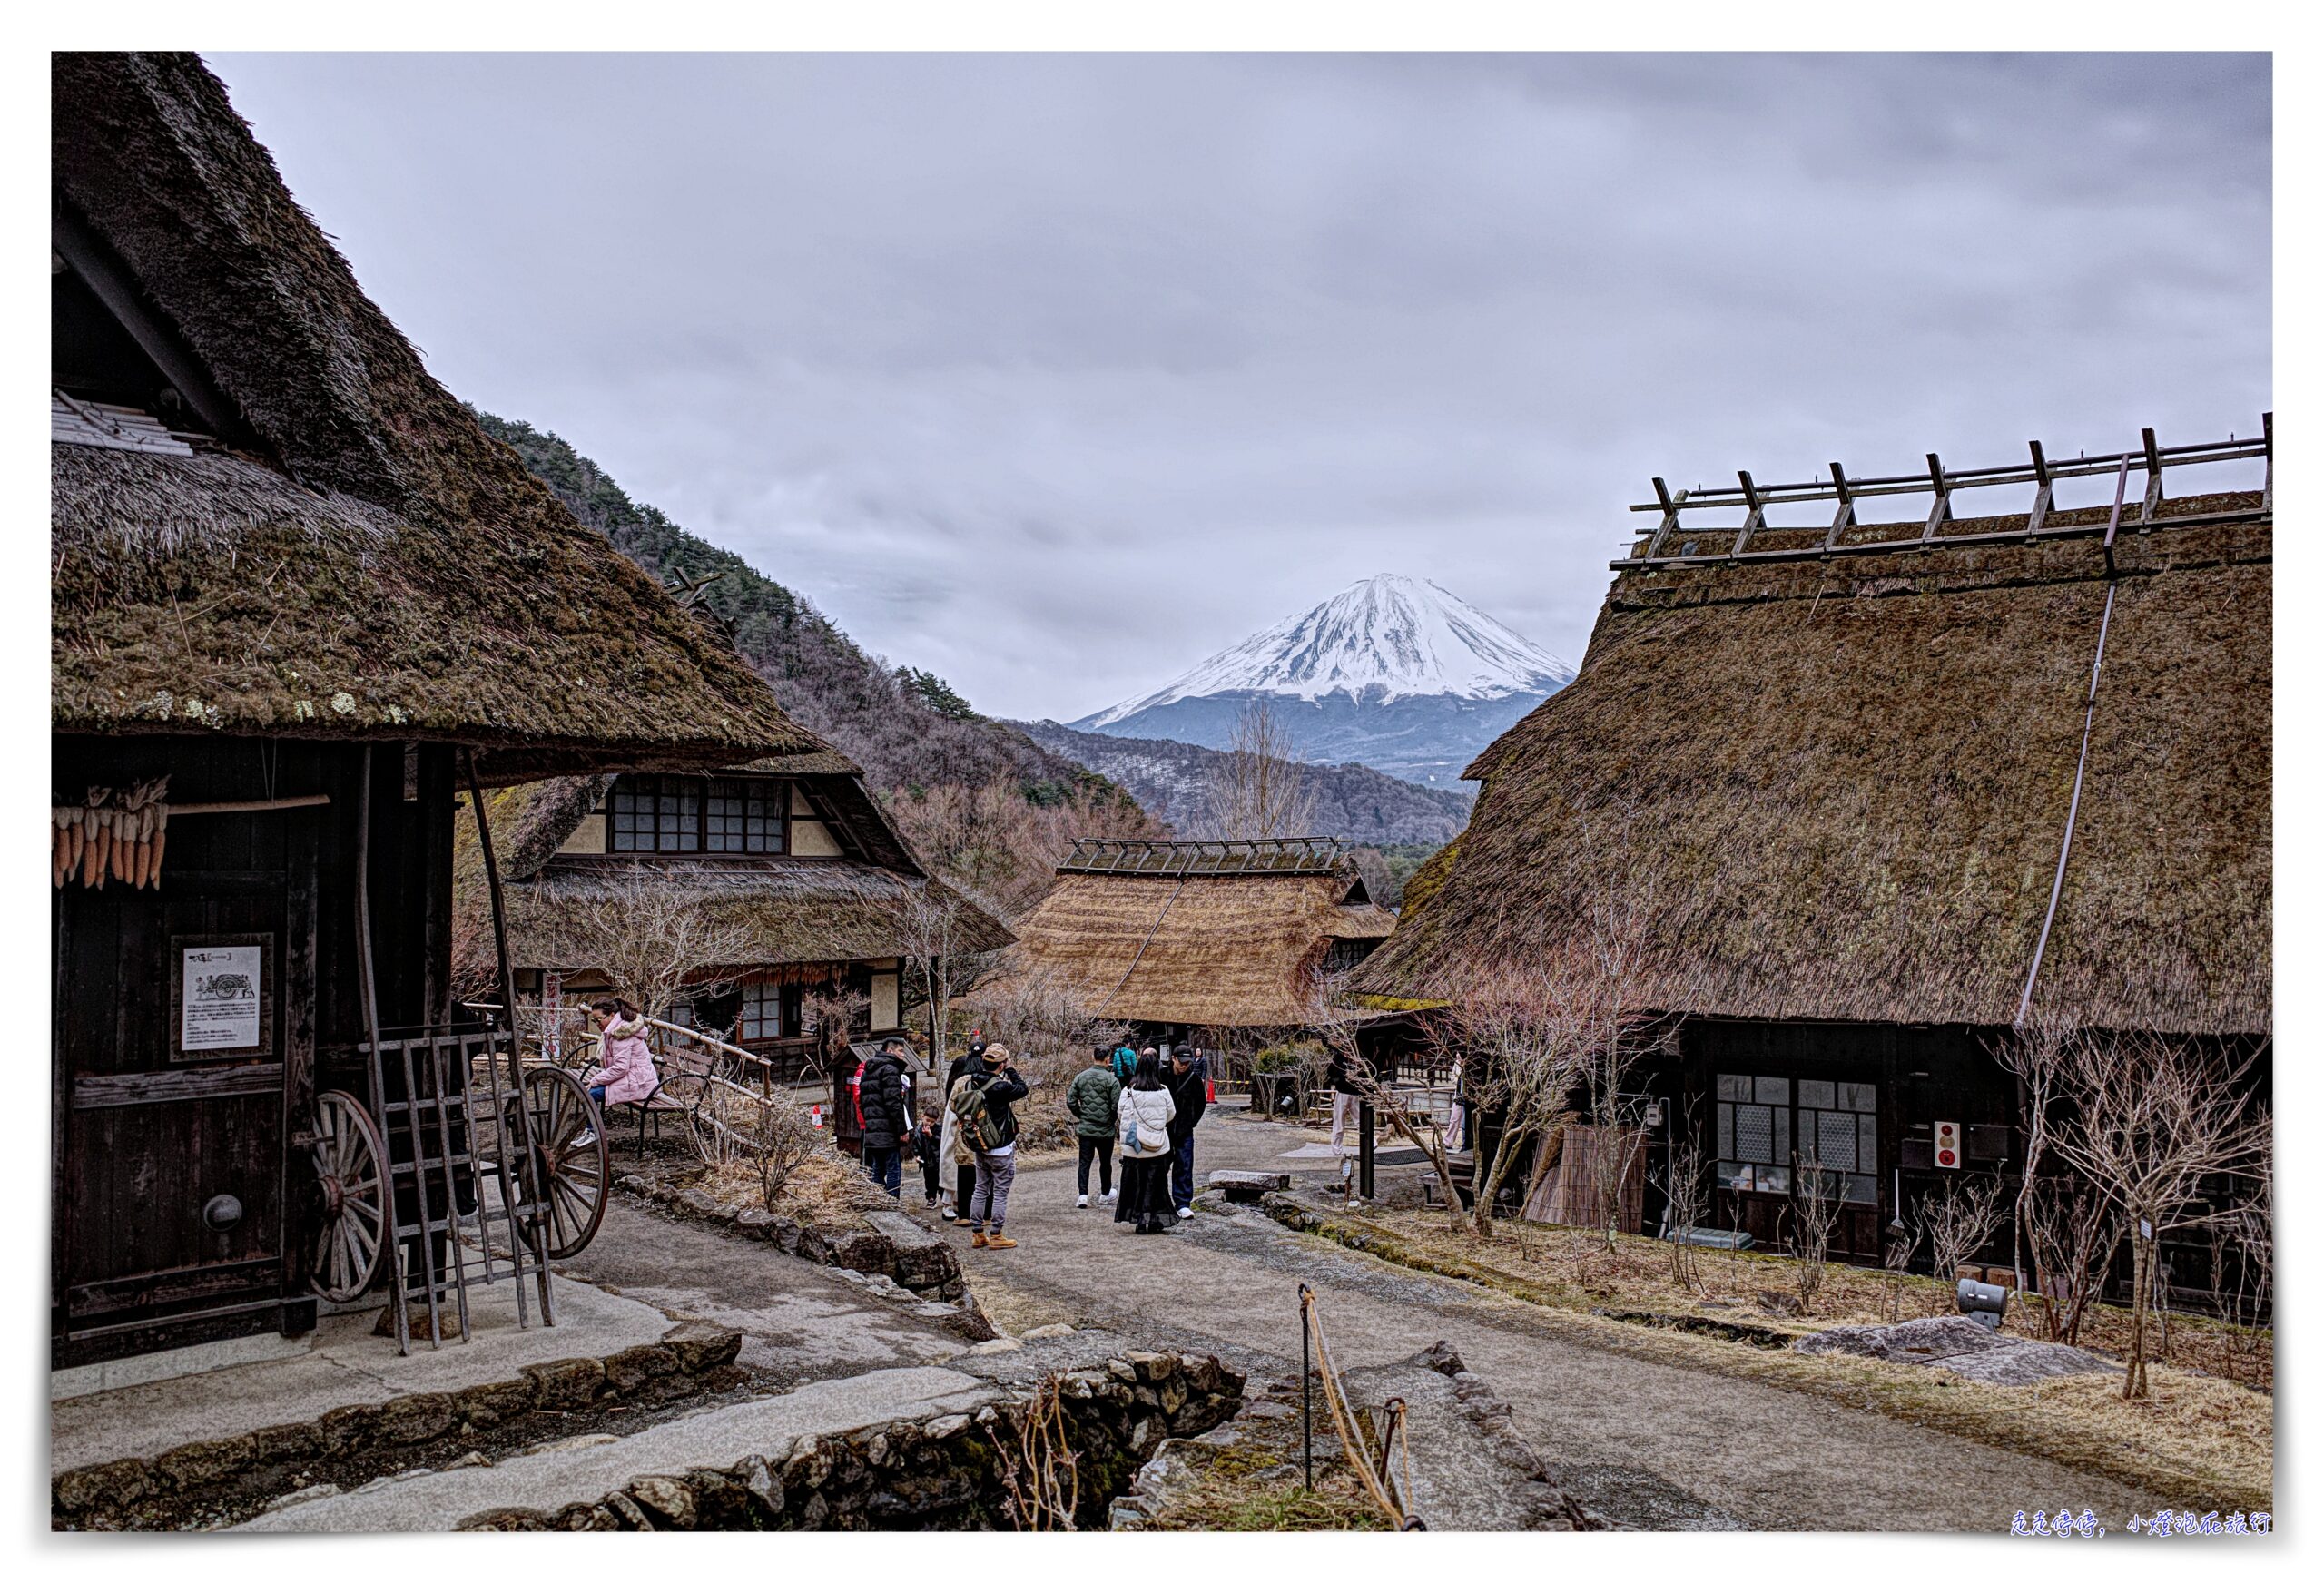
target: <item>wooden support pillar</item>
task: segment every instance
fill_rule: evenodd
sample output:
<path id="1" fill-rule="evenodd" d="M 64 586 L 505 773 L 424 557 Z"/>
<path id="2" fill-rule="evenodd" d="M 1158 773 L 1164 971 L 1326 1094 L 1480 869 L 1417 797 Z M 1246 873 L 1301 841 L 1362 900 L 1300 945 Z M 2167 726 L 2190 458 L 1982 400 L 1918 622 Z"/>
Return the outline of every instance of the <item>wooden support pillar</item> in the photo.
<path id="1" fill-rule="evenodd" d="M 2266 468 L 2263 485 L 2261 509 L 2272 512 L 2272 412 L 2263 413 L 2263 438 L 2265 447 Z"/>
<path id="2" fill-rule="evenodd" d="M 1679 506 L 1686 498 L 1687 492 L 1682 489 L 1674 496 L 1669 489 L 1664 479 L 1657 476 L 1653 480 L 1653 487 L 1663 514 L 1660 522 L 1649 541 L 1645 553 L 1647 558 L 1657 558 L 1667 553 L 1667 545 L 1679 528 Z"/>

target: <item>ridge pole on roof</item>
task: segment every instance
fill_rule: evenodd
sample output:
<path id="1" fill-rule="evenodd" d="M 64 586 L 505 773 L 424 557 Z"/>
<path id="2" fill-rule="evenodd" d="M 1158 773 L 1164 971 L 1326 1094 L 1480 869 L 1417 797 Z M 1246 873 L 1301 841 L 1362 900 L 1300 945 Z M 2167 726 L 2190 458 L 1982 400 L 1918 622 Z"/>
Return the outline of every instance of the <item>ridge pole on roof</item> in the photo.
<path id="1" fill-rule="evenodd" d="M 2037 484 L 2036 493 L 2029 515 L 2026 533 L 2029 540 L 2037 536 L 2053 506 L 2053 482 L 2042 443 L 2037 439 L 2028 441 L 2033 468 Z"/>
<path id="2" fill-rule="evenodd" d="M 1838 507 L 1823 546 L 1827 553 L 1837 544 L 1841 536 L 1847 528 L 1856 525 L 1856 515 L 1851 489 L 1841 463 L 1833 460 L 1829 465 Z"/>
<path id="3" fill-rule="evenodd" d="M 1926 459 L 1935 498 L 1924 530 L 1921 542 L 1925 546 L 1935 539 L 1941 526 L 1951 519 L 1949 488 L 1938 453 L 1927 453 Z"/>
<path id="4" fill-rule="evenodd" d="M 2263 510 L 2272 511 L 2272 412 L 2263 413 L 2263 436 L 2266 461 L 2261 506 Z"/>
<path id="5" fill-rule="evenodd" d="M 1738 470 L 1738 478 L 1748 510 L 1745 522 L 1729 549 L 1730 557 L 1738 556 L 1744 552 L 1753 534 L 1765 526 L 1763 503 L 1748 471 Z"/>
<path id="6" fill-rule="evenodd" d="M 2138 524 L 2143 531 L 2153 520 L 2163 498 L 2162 477 L 2164 465 L 2160 455 L 2154 428 L 2147 427 L 2142 429 L 2147 479 Z"/>
<path id="7" fill-rule="evenodd" d="M 1645 554 L 1648 558 L 1659 557 L 1663 554 L 1668 541 L 1679 526 L 1679 507 L 1687 497 L 1687 490 L 1681 489 L 1673 497 L 1662 477 L 1657 476 L 1652 481 L 1657 499 L 1663 512 L 1662 518 L 1649 544 Z"/>

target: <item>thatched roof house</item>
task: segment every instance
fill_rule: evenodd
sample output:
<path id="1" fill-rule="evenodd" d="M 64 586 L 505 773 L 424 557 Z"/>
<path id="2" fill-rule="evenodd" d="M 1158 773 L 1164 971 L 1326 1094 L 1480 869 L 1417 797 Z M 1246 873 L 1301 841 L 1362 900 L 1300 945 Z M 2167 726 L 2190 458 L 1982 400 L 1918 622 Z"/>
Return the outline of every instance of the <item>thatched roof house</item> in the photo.
<path id="1" fill-rule="evenodd" d="M 822 1053 L 804 1011 L 810 995 L 860 995 L 864 1008 L 856 1036 L 893 1032 L 901 1027 L 901 971 L 941 939 L 952 953 L 985 953 L 1010 943 L 1005 926 L 925 869 L 844 755 L 826 750 L 763 758 L 709 776 L 616 775 L 565 778 L 511 788 L 489 799 L 494 828 L 506 832 L 505 887 L 510 946 L 520 994 L 538 998 L 554 972 L 565 1003 L 608 984 L 598 959 L 606 936 L 602 918 L 621 919 L 646 891 L 747 946 L 736 960 L 700 963 L 700 978 L 716 988 L 689 1001 L 682 1013 L 696 1026 L 794 1067 Z M 474 941 L 487 904 L 475 871 L 473 841 L 461 841 L 462 909 Z M 470 976 L 489 966 L 472 959 Z"/>
<path id="2" fill-rule="evenodd" d="M 1182 1027 L 1295 1027 L 1311 1018 L 1321 974 L 1354 966 L 1395 929 L 1395 916 L 1374 903 L 1341 842 L 1316 841 L 1174 842 L 1085 840 L 1059 869 L 1057 884 L 1015 927 L 1019 943 L 1012 977 L 1039 978 L 1098 1018 Z"/>
<path id="3" fill-rule="evenodd" d="M 1662 1092 L 1698 1109 L 1724 1185 L 1739 1191 L 1746 1225 L 1771 1235 L 1795 1141 L 1847 1136 L 1858 1254 L 1876 1250 L 1877 1225 L 1934 1166 L 1932 1124 L 1964 1127 L 1965 1164 L 1996 1165 L 2019 1155 L 2015 1095 L 1984 1043 L 2024 1018 L 2250 1039 L 2271 1030 L 2271 490 L 2162 498 L 2164 467 L 2265 456 L 2260 441 L 2157 453 L 2149 437 L 2147 499 L 2112 457 L 2082 467 L 2128 490 L 2122 507 L 2054 511 L 2038 447 L 2039 516 L 1954 519 L 1945 481 L 1927 523 L 1858 525 L 1840 484 L 1838 526 L 1771 529 L 1746 477 L 1752 530 L 1694 528 L 1666 498 L 1664 525 L 1620 562 L 1576 680 L 1490 747 L 1466 772 L 1483 786 L 1458 847 L 1412 885 L 1397 933 L 1355 976 L 1358 990 L 1388 1001 L 1452 998 L 1504 968 L 1551 959 L 1589 929 L 1618 929 L 1645 949 L 1634 1008 L 1683 1018 L 1679 1063 Z"/>
<path id="4" fill-rule="evenodd" d="M 566 511 L 438 385 L 290 193 L 217 82 L 192 54 L 58 54 L 52 58 L 52 783 L 55 1176 L 52 1254 L 52 1360 L 62 1367 L 264 1331 L 310 1328 L 320 1297 L 347 1303 L 398 1268 L 423 1269 L 419 1191 L 475 1193 L 475 1163 L 389 1113 L 402 1097 L 460 1087 L 488 1037 L 454 1005 L 451 972 L 454 791 L 463 783 L 822 752 L 723 641 Z M 400 1176 L 351 1166 L 363 1126 L 394 1128 Z M 534 1204 L 563 1157 L 547 1141 L 520 1164 Z M 550 1286 L 531 1245 L 512 1237 L 535 1284 L 546 1314 Z M 452 1299 L 439 1268 L 421 1312 Z"/>
<path id="5" fill-rule="evenodd" d="M 428 373 L 418 353 L 361 290 L 346 261 L 296 203 L 216 81 L 194 56 L 61 54 L 54 58 L 54 282 L 61 330 L 53 472 L 53 722 L 59 732 L 250 732 L 312 739 L 471 742 L 488 779 L 587 768 L 618 747 L 637 762 L 714 762 L 818 747 L 745 665 L 602 537 L 584 527 Z"/>

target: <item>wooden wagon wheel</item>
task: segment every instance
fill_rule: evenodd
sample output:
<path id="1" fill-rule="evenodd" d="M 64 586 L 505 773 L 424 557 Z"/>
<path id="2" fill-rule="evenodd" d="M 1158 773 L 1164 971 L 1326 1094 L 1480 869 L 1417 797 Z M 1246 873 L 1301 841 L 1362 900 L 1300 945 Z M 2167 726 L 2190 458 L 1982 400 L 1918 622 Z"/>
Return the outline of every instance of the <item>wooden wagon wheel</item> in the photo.
<path id="1" fill-rule="evenodd" d="M 600 1111 L 580 1081 L 566 1070 L 535 1066 L 525 1072 L 523 1093 L 529 1116 L 537 1176 L 547 1199 L 546 1227 L 548 1256 L 554 1260 L 573 1257 L 588 1245 L 602 1222 L 610 1175 L 609 1154 Z"/>
<path id="2" fill-rule="evenodd" d="M 317 1293 L 334 1303 L 352 1302 L 368 1288 L 377 1269 L 387 1234 L 386 1148 L 382 1137 L 366 1107 L 351 1095 L 333 1089 L 318 1095 L 315 1136 L 311 1150 L 322 1203 L 321 1224 L 314 1245 L 310 1283 Z"/>

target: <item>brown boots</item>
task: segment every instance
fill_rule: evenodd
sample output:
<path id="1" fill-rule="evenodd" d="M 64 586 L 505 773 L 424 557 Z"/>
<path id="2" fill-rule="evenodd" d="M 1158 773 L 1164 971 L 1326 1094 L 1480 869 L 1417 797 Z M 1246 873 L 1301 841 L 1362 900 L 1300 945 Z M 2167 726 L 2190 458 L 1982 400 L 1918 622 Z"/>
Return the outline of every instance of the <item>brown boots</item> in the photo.
<path id="1" fill-rule="evenodd" d="M 1014 1240 L 1009 1237 L 999 1228 L 995 1227 L 990 1235 L 980 1228 L 972 1234 L 970 1244 L 972 1248 L 983 1249 L 987 1248 L 1006 1250 L 1014 1248 L 1019 1245 Z"/>

